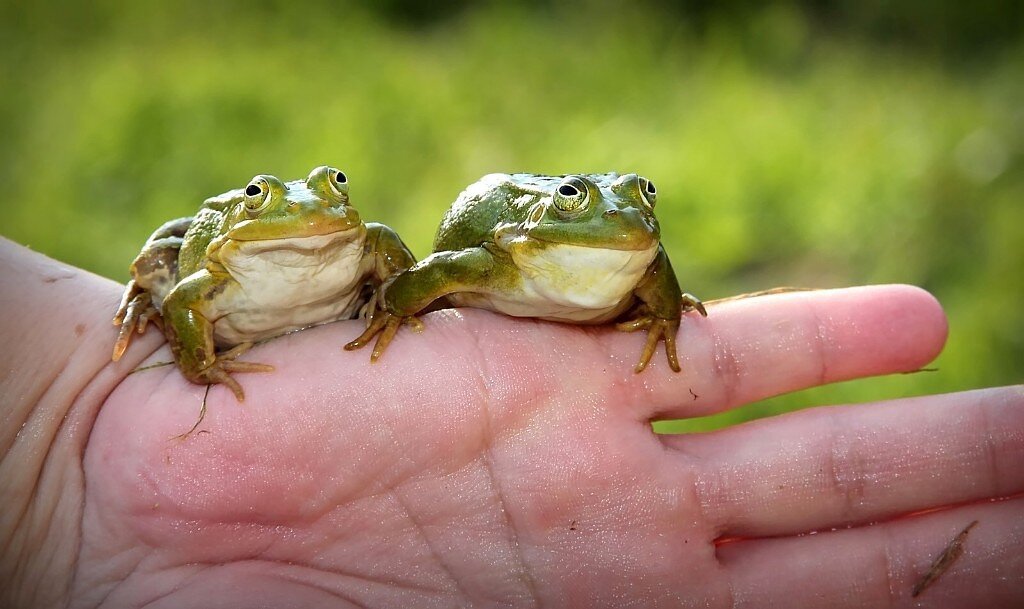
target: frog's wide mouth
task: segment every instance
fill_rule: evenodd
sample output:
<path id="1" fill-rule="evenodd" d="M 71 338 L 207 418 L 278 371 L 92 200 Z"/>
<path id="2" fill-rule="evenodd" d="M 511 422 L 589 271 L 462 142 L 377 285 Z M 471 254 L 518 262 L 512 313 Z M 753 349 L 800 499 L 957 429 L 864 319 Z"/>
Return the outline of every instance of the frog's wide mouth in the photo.
<path id="1" fill-rule="evenodd" d="M 354 239 L 363 231 L 363 226 L 348 227 L 333 231 L 295 236 L 289 235 L 254 237 L 250 238 L 237 238 L 229 232 L 228 237 L 233 241 L 240 252 L 249 255 L 254 255 L 266 252 L 285 249 L 292 250 L 305 250 L 312 251 L 321 249 L 337 241 L 346 241 Z"/>
<path id="2" fill-rule="evenodd" d="M 291 240 L 300 241 L 304 238 L 322 236 L 348 231 L 363 226 L 359 214 L 353 209 L 344 207 L 310 210 L 300 212 L 267 214 L 257 218 L 248 219 L 237 223 L 226 232 L 225 237 L 233 241 L 247 242 L 252 241 Z"/>
<path id="3" fill-rule="evenodd" d="M 629 252 L 641 252 L 646 251 L 658 245 L 660 241 L 656 237 L 645 241 L 640 241 L 632 238 L 628 239 L 591 242 L 577 242 L 565 240 L 549 239 L 530 234 L 529 240 L 539 242 L 551 247 L 566 246 L 585 249 L 600 250 L 609 250 Z"/>
<path id="4" fill-rule="evenodd" d="M 582 231 L 548 230 L 535 228 L 525 233 L 515 233 L 511 232 L 498 236 L 499 246 L 508 247 L 516 243 L 532 243 L 537 247 L 551 247 L 568 246 L 585 249 L 596 250 L 608 250 L 628 252 L 642 252 L 658 246 L 660 241 L 658 233 L 638 235 L 632 232 L 597 234 Z"/>

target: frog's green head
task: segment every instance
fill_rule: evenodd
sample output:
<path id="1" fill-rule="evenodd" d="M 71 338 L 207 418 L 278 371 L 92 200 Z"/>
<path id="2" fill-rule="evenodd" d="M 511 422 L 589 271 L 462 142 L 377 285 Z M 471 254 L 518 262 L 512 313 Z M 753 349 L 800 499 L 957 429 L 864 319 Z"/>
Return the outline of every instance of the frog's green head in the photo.
<path id="1" fill-rule="evenodd" d="M 264 241 L 326 235 L 344 232 L 362 225 L 358 212 L 348 204 L 348 179 L 344 173 L 334 168 L 322 166 L 313 170 L 306 179 L 285 183 L 271 175 L 259 175 L 253 178 L 243 191 L 237 191 L 238 202 L 227 211 L 222 233 L 225 238 L 234 241 Z"/>
<path id="2" fill-rule="evenodd" d="M 657 192 L 653 183 L 635 174 L 619 176 L 615 173 L 596 175 L 568 175 L 555 184 L 549 195 L 541 198 L 529 208 L 524 222 L 516 227 L 516 232 L 532 241 L 553 244 L 561 244 L 619 250 L 646 250 L 656 246 L 660 237 L 660 228 L 654 213 Z"/>

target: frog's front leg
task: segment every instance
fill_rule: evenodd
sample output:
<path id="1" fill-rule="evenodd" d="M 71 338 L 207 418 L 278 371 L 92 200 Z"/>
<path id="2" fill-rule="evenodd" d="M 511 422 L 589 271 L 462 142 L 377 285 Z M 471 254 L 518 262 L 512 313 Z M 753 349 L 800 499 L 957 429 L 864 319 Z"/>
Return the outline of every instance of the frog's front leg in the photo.
<path id="1" fill-rule="evenodd" d="M 394 277 L 413 266 L 416 262 L 414 256 L 395 231 L 385 225 L 374 223 L 366 223 L 367 235 L 365 256 L 373 262 L 370 271 L 370 280 L 373 286 L 373 294 L 368 305 L 367 327 L 361 335 L 344 346 L 345 350 L 354 350 L 366 345 L 374 336 L 381 334 L 377 344 L 387 345 L 402 323 L 409 323 L 417 333 L 424 327 L 415 316 L 401 317 L 393 315 L 384 308 L 383 288 Z M 375 361 L 382 351 L 383 346 L 379 352 L 376 347 L 371 355 L 371 360 Z"/>
<path id="2" fill-rule="evenodd" d="M 414 316 L 436 300 L 451 293 L 483 288 L 488 282 L 494 279 L 494 254 L 482 246 L 465 250 L 436 252 L 382 285 L 380 311 L 376 314 L 367 329 L 356 339 L 345 346 L 346 350 L 358 349 L 368 343 L 374 336 L 378 335 L 370 360 L 375 362 L 383 353 L 403 323 L 414 320 L 414 330 L 423 326 Z"/>
<path id="3" fill-rule="evenodd" d="M 624 331 L 648 330 L 647 340 L 641 354 L 640 360 L 635 368 L 636 373 L 642 372 L 651 360 L 660 340 L 664 340 L 668 362 L 672 370 L 676 372 L 680 371 L 676 347 L 676 337 L 680 323 L 680 310 L 698 310 L 704 316 L 708 315 L 701 300 L 690 294 L 681 292 L 673 270 L 663 247 L 659 246 L 659 252 L 644 278 L 633 292 L 640 303 L 635 309 L 634 319 L 616 324 L 617 329 Z"/>
<path id="4" fill-rule="evenodd" d="M 412 267 L 416 262 L 414 256 L 395 231 L 386 225 L 375 223 L 367 223 L 366 250 L 365 254 L 371 257 L 373 264 L 371 273 L 375 286 L 379 286 L 395 275 Z"/>
<path id="5" fill-rule="evenodd" d="M 245 342 L 218 357 L 214 340 L 214 325 L 204 312 L 204 306 L 218 291 L 218 283 L 210 273 L 205 271 L 195 274 L 175 287 L 164 301 L 164 329 L 175 360 L 183 375 L 191 381 L 198 384 L 222 383 L 228 386 L 240 402 L 244 400 L 244 392 L 238 382 L 230 374 L 234 372 L 268 372 L 273 370 L 272 366 L 264 364 L 233 361 L 251 345 Z"/>

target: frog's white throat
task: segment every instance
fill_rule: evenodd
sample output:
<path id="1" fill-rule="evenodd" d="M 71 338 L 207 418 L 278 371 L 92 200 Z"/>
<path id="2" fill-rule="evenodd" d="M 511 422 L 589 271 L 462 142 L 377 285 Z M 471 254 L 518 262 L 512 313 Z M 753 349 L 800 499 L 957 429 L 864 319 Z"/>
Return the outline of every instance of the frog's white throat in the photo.
<path id="1" fill-rule="evenodd" d="M 455 304 L 463 304 L 492 309 L 509 315 L 535 317 L 552 320 L 580 323 L 604 323 L 622 313 L 632 300 L 632 293 L 657 255 L 659 245 L 656 241 L 650 248 L 639 250 L 620 250 L 567 245 L 552 245 L 539 249 L 511 247 L 509 251 L 521 277 L 520 287 L 509 293 L 497 292 L 454 295 Z"/>
<path id="2" fill-rule="evenodd" d="M 333 298 L 339 293 L 351 291 L 365 273 L 360 264 L 366 235 L 365 227 L 360 227 L 328 234 L 258 241 L 232 241 L 221 250 L 220 262 L 238 283 L 249 300 L 262 306 L 273 308 L 286 308 Z"/>

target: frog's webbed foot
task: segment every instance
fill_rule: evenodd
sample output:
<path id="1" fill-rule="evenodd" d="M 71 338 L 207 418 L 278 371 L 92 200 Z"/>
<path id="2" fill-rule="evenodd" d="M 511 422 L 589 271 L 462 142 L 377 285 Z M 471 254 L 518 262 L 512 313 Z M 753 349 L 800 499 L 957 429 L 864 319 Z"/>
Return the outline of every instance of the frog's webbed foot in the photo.
<path id="1" fill-rule="evenodd" d="M 664 339 L 667 358 L 672 371 L 679 372 L 680 368 L 676 350 L 676 336 L 680 323 L 678 319 L 663 319 L 648 315 L 644 315 L 635 319 L 616 324 L 616 330 L 631 332 L 646 329 L 648 333 L 646 342 L 642 351 L 640 359 L 634 370 L 638 374 L 646 368 L 653 356 L 660 340 Z"/>
<path id="2" fill-rule="evenodd" d="M 424 327 L 423 322 L 414 316 L 403 317 L 381 310 L 376 310 L 371 316 L 366 330 L 355 339 L 344 346 L 345 350 L 350 351 L 361 348 L 370 342 L 373 337 L 378 336 L 370 357 L 371 362 L 377 361 L 395 336 L 402 324 L 408 324 L 414 332 L 421 332 Z"/>
<path id="3" fill-rule="evenodd" d="M 239 362 L 234 359 L 247 351 L 254 343 L 249 342 L 238 345 L 229 350 L 218 355 L 212 364 L 199 372 L 193 378 L 194 382 L 212 384 L 217 383 L 226 385 L 232 391 L 239 402 L 244 401 L 244 392 L 240 384 L 232 377 L 230 373 L 261 372 L 270 372 L 274 370 L 274 366 L 252 362 Z"/>
<path id="4" fill-rule="evenodd" d="M 112 361 L 118 361 L 126 350 L 134 333 L 143 334 L 150 321 L 162 329 L 162 318 L 153 303 L 149 292 L 137 286 L 132 280 L 126 289 L 122 302 L 113 320 L 114 325 L 120 325 L 119 333 L 114 346 L 112 356 Z"/>

